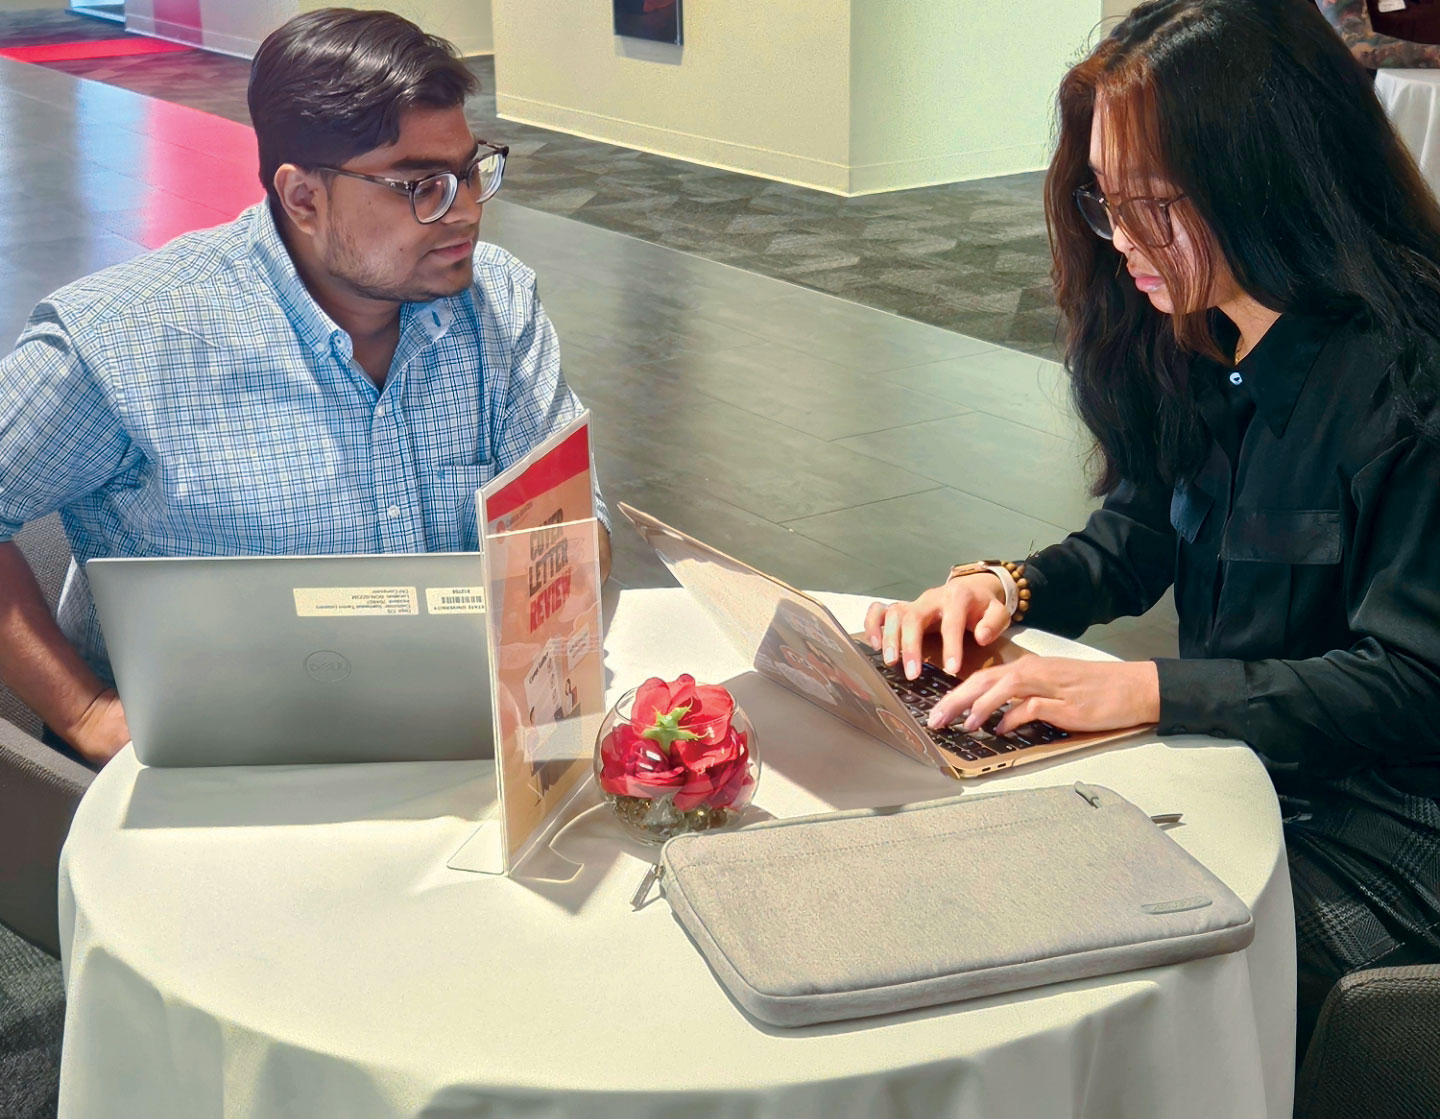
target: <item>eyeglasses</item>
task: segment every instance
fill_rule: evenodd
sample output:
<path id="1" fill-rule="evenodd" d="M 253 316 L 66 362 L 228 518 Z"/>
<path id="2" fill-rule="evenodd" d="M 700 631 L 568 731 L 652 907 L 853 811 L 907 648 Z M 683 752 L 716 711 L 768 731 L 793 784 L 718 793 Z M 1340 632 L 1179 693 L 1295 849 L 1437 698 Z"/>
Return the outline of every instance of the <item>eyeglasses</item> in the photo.
<path id="1" fill-rule="evenodd" d="M 378 184 L 408 196 L 413 216 L 420 224 L 429 224 L 439 221 L 448 213 L 457 197 L 461 176 L 450 170 L 416 180 L 399 180 L 365 174 L 338 167 L 319 165 L 315 169 Z M 500 187 L 509 147 L 479 140 L 476 158 L 466 167 L 463 177 L 476 203 L 481 204 L 494 196 Z"/>
<path id="2" fill-rule="evenodd" d="M 1169 199 L 1131 198 L 1117 203 L 1107 200 L 1095 182 L 1075 189 L 1073 196 L 1080 212 L 1091 230 L 1102 239 L 1113 240 L 1117 222 L 1134 241 L 1147 248 L 1166 248 L 1173 242 L 1174 234 L 1170 207 L 1187 196 L 1182 194 Z"/>

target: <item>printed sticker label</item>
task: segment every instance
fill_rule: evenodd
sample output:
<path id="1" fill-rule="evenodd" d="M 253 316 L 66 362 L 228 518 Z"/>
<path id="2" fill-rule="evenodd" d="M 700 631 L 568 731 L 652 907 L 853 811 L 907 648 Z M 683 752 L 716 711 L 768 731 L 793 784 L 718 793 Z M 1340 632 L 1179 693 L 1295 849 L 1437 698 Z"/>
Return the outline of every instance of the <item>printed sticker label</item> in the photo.
<path id="1" fill-rule="evenodd" d="M 483 614 L 486 609 L 484 588 L 479 586 L 468 586 L 464 587 L 425 588 L 427 611 L 431 614 Z"/>
<path id="2" fill-rule="evenodd" d="M 332 587 L 328 588 L 293 588 L 297 617 L 311 617 L 402 616 L 419 614 L 417 589 L 413 587 Z"/>

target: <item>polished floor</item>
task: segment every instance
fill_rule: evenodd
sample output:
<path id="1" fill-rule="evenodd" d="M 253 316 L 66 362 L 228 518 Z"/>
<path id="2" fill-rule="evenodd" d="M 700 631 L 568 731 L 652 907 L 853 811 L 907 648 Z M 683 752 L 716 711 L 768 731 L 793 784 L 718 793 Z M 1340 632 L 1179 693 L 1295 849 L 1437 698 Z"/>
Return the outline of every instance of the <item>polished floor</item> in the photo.
<path id="1" fill-rule="evenodd" d="M 483 233 L 537 269 L 543 298 L 559 330 L 567 375 L 593 412 L 599 468 L 608 497 L 640 506 L 795 584 L 888 597 L 906 597 L 935 582 L 956 559 L 1022 555 L 1080 525 L 1093 504 L 1084 486 L 1084 445 L 1069 409 L 1059 366 L 1036 356 L 517 202 L 509 191 L 487 207 Z M 260 194 L 253 172 L 253 137 L 242 124 L 53 69 L 0 59 L 0 333 L 13 339 L 36 300 L 71 279 L 155 247 L 184 230 L 225 220 Z M 0 1117 L 22 1119 L 53 1115 L 60 999 L 58 965 L 0 931 Z M 1125 656 L 1174 653 L 1175 623 L 1167 605 L 1152 617 L 1093 630 L 1089 640 Z M 627 587 L 669 584 L 669 575 L 623 526 L 616 534 L 615 580 Z"/>

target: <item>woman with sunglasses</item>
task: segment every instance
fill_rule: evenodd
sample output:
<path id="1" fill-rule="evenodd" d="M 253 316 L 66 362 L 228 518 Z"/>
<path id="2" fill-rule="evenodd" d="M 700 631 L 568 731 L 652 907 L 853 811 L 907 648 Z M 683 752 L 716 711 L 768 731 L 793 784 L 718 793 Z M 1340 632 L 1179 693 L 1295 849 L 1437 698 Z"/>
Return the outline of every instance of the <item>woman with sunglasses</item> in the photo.
<path id="1" fill-rule="evenodd" d="M 1180 659 L 1102 663 L 1035 657 L 975 674 L 937 704 L 930 722 L 975 728 L 1008 703 L 1002 732 L 1036 719 L 1079 731 L 1158 723 L 1162 734 L 1201 733 L 1247 741 L 1267 764 L 1281 798 L 1297 917 L 1301 1054 L 1322 1001 L 1339 976 L 1359 967 L 1440 960 L 1440 421 L 1435 405 L 1440 357 L 1440 211 L 1380 110 L 1366 74 L 1309 0 L 1156 0 L 1141 5 L 1065 78 L 1059 92 L 1060 140 L 1047 177 L 1046 204 L 1073 399 L 1095 442 L 1097 510 L 1082 530 L 1021 562 L 964 564 L 914 602 L 870 608 L 869 640 L 915 676 L 922 634 L 938 630 L 950 665 L 966 640 L 989 644 L 1015 620 L 1072 637 L 1113 618 L 1145 613 L 1173 586 L 1180 624 Z"/>

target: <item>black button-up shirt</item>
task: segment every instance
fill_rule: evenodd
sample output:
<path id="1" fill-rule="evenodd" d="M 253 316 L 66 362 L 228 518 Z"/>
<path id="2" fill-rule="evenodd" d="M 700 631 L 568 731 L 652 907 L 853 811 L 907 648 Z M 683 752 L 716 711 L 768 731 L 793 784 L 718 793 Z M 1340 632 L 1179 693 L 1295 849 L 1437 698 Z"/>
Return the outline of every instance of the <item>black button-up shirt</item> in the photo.
<path id="1" fill-rule="evenodd" d="M 1401 420 L 1385 376 L 1390 354 L 1359 325 L 1284 315 L 1237 368 L 1196 361 L 1197 401 L 1213 442 L 1195 475 L 1165 494 L 1122 484 L 1083 529 L 1029 559 L 1033 597 L 1026 623 L 1071 637 L 1114 617 L 1143 614 L 1174 584 L 1182 660 L 1158 659 L 1162 732 L 1211 734 L 1248 741 L 1275 771 L 1321 780 L 1378 767 L 1400 789 L 1440 798 L 1440 449 L 1416 435 Z"/>

